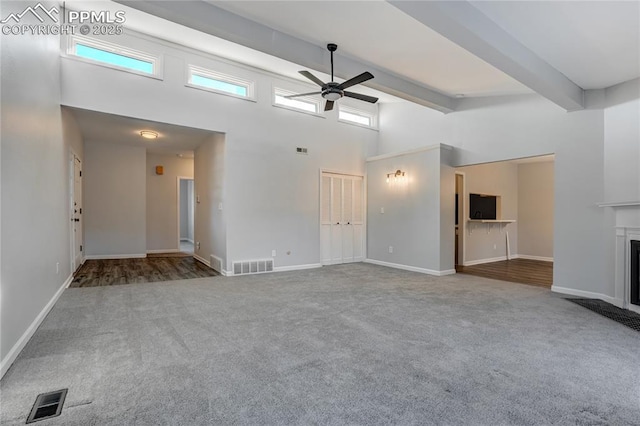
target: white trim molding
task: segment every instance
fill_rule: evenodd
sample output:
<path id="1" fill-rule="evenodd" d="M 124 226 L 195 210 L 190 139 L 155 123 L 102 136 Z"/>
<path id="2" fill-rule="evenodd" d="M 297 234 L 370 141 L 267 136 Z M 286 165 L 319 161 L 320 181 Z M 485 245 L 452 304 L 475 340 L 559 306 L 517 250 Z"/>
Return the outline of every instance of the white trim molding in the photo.
<path id="1" fill-rule="evenodd" d="M 515 259 L 519 257 L 519 255 L 511 255 L 508 259 L 506 255 L 504 256 L 497 256 L 499 257 L 481 259 L 466 261 L 463 264 L 463 266 L 472 266 L 482 264 L 495 262 L 504 261 L 511 259 Z"/>
<path id="2" fill-rule="evenodd" d="M 364 262 L 366 263 L 398 269 L 414 272 L 422 273 L 427 275 L 440 276 L 452 275 L 456 273 L 455 269 L 446 270 L 440 271 L 423 268 L 400 264 L 381 261 L 373 259 L 365 259 Z"/>
<path id="3" fill-rule="evenodd" d="M 535 256 L 531 255 L 520 254 L 516 255 L 512 255 L 511 258 L 518 258 L 522 259 L 533 260 L 549 262 L 554 262 L 554 258 L 552 257 Z"/>
<path id="4" fill-rule="evenodd" d="M 0 363 L 0 378 L 2 378 L 9 369 L 20 353 L 24 348 L 48 314 L 51 310 L 66 288 L 68 288 L 73 280 L 73 272 L 63 283 L 53 296 L 16 343 Z"/>
<path id="5" fill-rule="evenodd" d="M 415 149 L 393 153 L 379 155 L 366 158 L 366 162 L 378 161 L 381 160 L 407 155 L 438 149 L 444 149 L 452 151 L 453 147 L 452 146 L 440 143 L 441 144 L 437 144 Z"/>
<path id="6" fill-rule="evenodd" d="M 614 305 L 621 308 L 623 307 L 623 301 L 619 299 L 599 293 L 592 292 L 574 289 L 552 285 L 551 290 L 552 292 L 569 295 L 581 297 L 591 299 L 598 299 Z"/>
<path id="7" fill-rule="evenodd" d="M 117 259 L 121 259 L 142 258 L 146 258 L 148 254 L 145 253 L 141 254 L 126 254 L 104 255 L 89 255 L 85 256 L 86 261 L 87 260 L 96 260 Z"/>
<path id="8" fill-rule="evenodd" d="M 315 263 L 311 264 L 305 264 L 297 265 L 274 267 L 272 272 L 283 272 L 301 270 L 311 269 L 318 268 L 322 267 L 322 264 L 318 263 Z"/>

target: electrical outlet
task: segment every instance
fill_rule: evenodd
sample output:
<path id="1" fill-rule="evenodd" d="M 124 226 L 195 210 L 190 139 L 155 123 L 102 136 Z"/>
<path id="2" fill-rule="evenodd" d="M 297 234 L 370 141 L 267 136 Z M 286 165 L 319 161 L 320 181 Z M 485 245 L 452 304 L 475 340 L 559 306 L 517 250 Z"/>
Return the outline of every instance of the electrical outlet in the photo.
<path id="1" fill-rule="evenodd" d="M 384 214 L 384 207 L 381 207 L 380 212 L 382 214 Z"/>
<path id="2" fill-rule="evenodd" d="M 196 242 L 196 250 L 200 250 L 200 242 Z"/>
<path id="3" fill-rule="evenodd" d="M 272 249 L 271 255 L 272 257 L 276 257 L 277 255 L 277 253 L 275 249 L 273 251 Z"/>
<path id="4" fill-rule="evenodd" d="M 389 253 L 393 253 L 393 246 L 389 246 L 389 250 L 388 248 Z"/>
<path id="5" fill-rule="evenodd" d="M 196 203 L 200 203 L 200 196 L 198 195 L 196 195 Z"/>
<path id="6" fill-rule="evenodd" d="M 219 211 L 222 211 L 223 209 L 223 204 L 221 203 L 219 203 L 218 208 Z"/>

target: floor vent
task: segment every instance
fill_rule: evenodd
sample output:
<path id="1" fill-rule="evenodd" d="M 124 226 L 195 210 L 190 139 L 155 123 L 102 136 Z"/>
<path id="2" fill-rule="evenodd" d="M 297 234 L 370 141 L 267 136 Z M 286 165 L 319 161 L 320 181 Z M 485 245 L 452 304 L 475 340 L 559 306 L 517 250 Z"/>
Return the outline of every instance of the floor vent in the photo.
<path id="1" fill-rule="evenodd" d="M 236 275 L 253 274 L 269 272 L 273 272 L 273 259 L 261 259 L 263 260 L 239 261 L 233 262 L 233 274 Z"/>
<path id="2" fill-rule="evenodd" d="M 213 255 L 210 255 L 210 267 L 219 273 L 222 273 L 222 259 L 219 258 Z"/>
<path id="3" fill-rule="evenodd" d="M 579 305 L 615 321 L 636 331 L 640 332 L 640 314 L 627 310 L 622 309 L 603 301 L 596 299 L 574 298 L 568 298 L 568 300 Z"/>
<path id="4" fill-rule="evenodd" d="M 31 423 L 42 420 L 58 416 L 60 415 L 68 389 L 64 389 L 38 395 L 26 423 Z"/>

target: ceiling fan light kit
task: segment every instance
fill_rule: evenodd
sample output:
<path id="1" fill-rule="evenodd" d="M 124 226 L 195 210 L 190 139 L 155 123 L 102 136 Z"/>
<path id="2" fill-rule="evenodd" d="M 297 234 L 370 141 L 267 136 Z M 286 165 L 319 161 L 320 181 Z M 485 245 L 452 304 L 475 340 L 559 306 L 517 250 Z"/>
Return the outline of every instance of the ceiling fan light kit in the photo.
<path id="1" fill-rule="evenodd" d="M 301 74 L 321 87 L 322 91 L 318 92 L 307 93 L 285 96 L 287 98 L 291 98 L 314 95 L 320 94 L 326 101 L 324 110 L 327 111 L 333 110 L 334 102 L 343 97 L 348 97 L 359 100 L 372 103 L 376 103 L 378 98 L 344 90 L 350 87 L 365 82 L 375 77 L 369 72 L 365 72 L 342 83 L 338 83 L 334 81 L 333 52 L 337 51 L 337 45 L 333 43 L 329 43 L 327 47 L 331 55 L 331 81 L 325 83 L 308 71 L 300 71 Z"/>

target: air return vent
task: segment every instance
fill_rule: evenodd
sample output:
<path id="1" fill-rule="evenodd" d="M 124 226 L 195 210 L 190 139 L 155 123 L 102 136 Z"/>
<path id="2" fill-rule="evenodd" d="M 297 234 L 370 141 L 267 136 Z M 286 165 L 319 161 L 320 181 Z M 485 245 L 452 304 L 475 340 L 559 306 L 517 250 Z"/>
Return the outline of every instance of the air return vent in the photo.
<path id="1" fill-rule="evenodd" d="M 61 412 L 68 389 L 64 389 L 38 395 L 26 423 L 32 423 L 37 421 L 59 416 Z"/>
<path id="2" fill-rule="evenodd" d="M 239 261 L 233 262 L 233 274 L 236 275 L 253 274 L 269 272 L 273 272 L 273 259 L 263 259 L 261 260 Z"/>
<path id="3" fill-rule="evenodd" d="M 219 258 L 213 255 L 210 255 L 210 267 L 219 273 L 222 273 L 222 259 Z"/>

